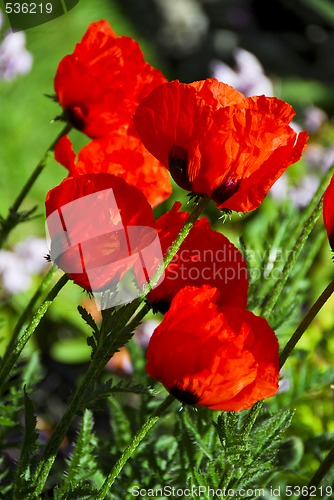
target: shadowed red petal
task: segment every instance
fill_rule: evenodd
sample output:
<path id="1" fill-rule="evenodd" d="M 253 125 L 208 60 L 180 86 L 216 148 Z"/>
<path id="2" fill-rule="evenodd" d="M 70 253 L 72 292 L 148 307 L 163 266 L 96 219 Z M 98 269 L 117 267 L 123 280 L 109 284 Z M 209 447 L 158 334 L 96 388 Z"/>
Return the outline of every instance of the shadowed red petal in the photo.
<path id="1" fill-rule="evenodd" d="M 137 242 L 145 247 L 145 228 L 155 226 L 152 210 L 145 197 L 138 189 L 127 184 L 123 179 L 110 174 L 101 173 L 69 177 L 49 192 L 45 201 L 47 221 L 51 242 L 51 257 L 61 269 L 68 274 L 73 281 L 85 289 L 95 291 L 105 289 L 116 283 L 135 262 L 135 255 L 138 251 L 133 244 L 129 253 L 127 242 L 127 228 L 131 226 L 138 227 L 138 233 Z M 142 242 L 139 236 L 142 227 Z M 94 279 L 94 288 L 90 285 Z"/>
<path id="2" fill-rule="evenodd" d="M 204 217 L 196 222 L 176 255 L 166 269 L 163 282 L 149 293 L 148 298 L 151 303 L 155 304 L 163 310 L 167 310 L 175 294 L 182 288 L 186 286 L 201 286 L 208 283 L 219 290 L 220 296 L 217 301 L 217 305 L 246 307 L 247 303 L 248 277 L 246 264 L 240 251 L 222 234 L 211 229 L 209 221 Z M 160 217 L 156 222 L 163 254 L 165 255 L 189 216 L 189 212 L 180 212 L 181 203 L 175 203 L 172 209 Z M 141 280 L 145 280 L 144 275 Z"/>
<path id="3" fill-rule="evenodd" d="M 75 161 L 75 153 L 73 152 L 72 145 L 68 138 L 64 137 L 57 143 L 55 150 L 55 158 L 69 170 L 69 175 L 74 176 L 90 173 L 108 173 L 116 175 L 123 178 L 127 183 L 136 187 L 144 193 L 152 207 L 155 207 L 167 199 L 171 196 L 172 188 L 167 170 L 145 148 L 139 138 L 125 133 L 115 133 L 104 139 L 91 141 L 79 151 L 77 164 Z"/>

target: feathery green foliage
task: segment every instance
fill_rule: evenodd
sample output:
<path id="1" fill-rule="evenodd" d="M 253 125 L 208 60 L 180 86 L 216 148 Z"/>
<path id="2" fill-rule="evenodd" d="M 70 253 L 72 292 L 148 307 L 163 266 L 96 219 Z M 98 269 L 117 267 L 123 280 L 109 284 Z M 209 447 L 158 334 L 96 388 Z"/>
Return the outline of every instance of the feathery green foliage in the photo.
<path id="1" fill-rule="evenodd" d="M 58 500 L 64 500 L 68 498 L 78 498 L 78 495 L 83 495 L 83 498 L 94 494 L 94 486 L 100 486 L 94 482 L 99 479 L 98 469 L 95 456 L 97 452 L 97 440 L 94 434 L 94 423 L 92 411 L 86 409 L 83 415 L 79 432 L 71 456 L 66 460 L 67 468 L 64 479 L 59 487 L 55 491 L 54 498 Z"/>

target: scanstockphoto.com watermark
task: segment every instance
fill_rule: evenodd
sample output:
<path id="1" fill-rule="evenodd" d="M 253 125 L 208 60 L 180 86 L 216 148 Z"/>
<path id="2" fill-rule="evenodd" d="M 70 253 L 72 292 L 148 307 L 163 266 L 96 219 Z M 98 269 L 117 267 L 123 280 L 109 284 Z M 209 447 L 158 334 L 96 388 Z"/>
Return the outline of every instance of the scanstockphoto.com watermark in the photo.
<path id="1" fill-rule="evenodd" d="M 245 252 L 244 257 L 247 267 L 243 263 L 240 258 L 240 252 L 234 247 L 230 247 L 215 250 L 209 249 L 185 249 L 178 252 L 171 261 L 169 268 L 169 280 L 191 280 L 195 281 L 200 279 L 204 281 L 220 280 L 226 284 L 230 281 L 243 280 L 249 278 L 253 281 L 260 279 L 277 280 L 281 279 L 281 274 L 284 263 L 290 258 L 294 252 L 279 248 L 261 252 L 249 249 Z"/>
<path id="2" fill-rule="evenodd" d="M 214 498 L 219 497 L 223 498 L 230 497 L 240 498 L 259 497 L 263 496 L 265 492 L 262 488 L 257 489 L 247 488 L 243 489 L 219 488 L 215 488 L 204 486 L 194 486 L 187 488 L 182 488 L 166 485 L 162 487 L 150 488 L 142 488 L 138 486 L 133 487 L 130 491 L 130 494 L 134 497 L 139 497 L 143 498 L 148 497 L 155 497 L 162 498 L 166 497 L 177 498 L 197 498 L 210 497 Z"/>
<path id="3" fill-rule="evenodd" d="M 18 1 L 11 1 L 3 0 L 4 10 L 7 16 L 13 32 L 22 31 L 51 21 L 65 14 L 78 4 L 80 0 L 58 0 Z"/>
<path id="4" fill-rule="evenodd" d="M 133 497 L 150 498 L 154 497 L 161 498 L 203 498 L 204 495 L 207 498 L 234 498 L 238 499 L 247 498 L 261 498 L 270 496 L 271 498 L 294 497 L 306 496 L 313 498 L 331 497 L 334 492 L 334 488 L 330 486 L 288 486 L 283 487 L 279 486 L 267 486 L 267 488 L 242 488 L 238 489 L 228 488 L 214 488 L 207 486 L 195 486 L 183 488 L 166 485 L 162 487 L 142 488 L 139 486 L 135 486 L 128 491 Z"/>
<path id="5" fill-rule="evenodd" d="M 46 233 L 51 260 L 61 268 L 64 272 L 86 284 L 94 297 L 97 308 L 102 310 L 131 302 L 145 292 L 146 286 L 155 287 L 164 279 L 163 271 L 158 279 L 154 279 L 156 270 L 163 261 L 162 251 L 158 234 L 155 228 L 147 226 L 132 226 L 124 223 L 113 189 L 105 189 L 79 198 L 61 206 L 47 217 L 46 224 Z"/>

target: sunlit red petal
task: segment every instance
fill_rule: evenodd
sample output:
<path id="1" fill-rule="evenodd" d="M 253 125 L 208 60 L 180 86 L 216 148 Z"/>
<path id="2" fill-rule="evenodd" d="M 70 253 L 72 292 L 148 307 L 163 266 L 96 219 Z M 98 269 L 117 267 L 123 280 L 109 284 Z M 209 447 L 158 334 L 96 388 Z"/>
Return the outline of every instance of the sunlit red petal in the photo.
<path id="1" fill-rule="evenodd" d="M 326 230 L 331 248 L 334 252 L 334 176 L 332 176 L 330 183 L 326 190 L 324 194 L 323 205 L 323 217 Z"/>
<path id="2" fill-rule="evenodd" d="M 230 106 L 233 104 L 239 103 L 245 99 L 245 97 L 243 94 L 232 87 L 224 83 L 220 82 L 214 78 L 208 78 L 208 79 L 191 83 L 190 85 L 194 87 L 201 98 L 205 100 L 206 103 L 216 109 L 220 107 Z"/>
<path id="3" fill-rule="evenodd" d="M 80 43 L 76 45 L 73 53 L 64 57 L 58 67 L 54 84 L 57 98 L 65 113 L 74 126 L 93 138 L 103 137 L 123 126 L 128 127 L 131 122 L 132 116 L 140 100 L 147 95 L 158 85 L 166 81 L 161 72 L 157 70 L 144 61 L 143 55 L 137 43 L 129 37 L 118 37 L 105 20 L 91 24 Z"/>
<path id="4" fill-rule="evenodd" d="M 54 153 L 56 161 L 57 161 L 66 168 L 68 169 L 70 174 L 73 175 L 72 173 L 75 167 L 75 163 L 76 155 L 73 149 L 72 143 L 67 135 L 61 137 L 58 141 L 55 146 Z"/>
<path id="5" fill-rule="evenodd" d="M 278 99 L 261 96 L 246 98 L 234 89 L 212 79 L 190 84 L 182 84 L 176 81 L 161 85 L 156 89 L 139 105 L 134 117 L 134 123 L 144 144 L 169 170 L 176 183 L 185 189 L 200 194 L 206 194 L 212 198 L 219 207 L 239 211 L 250 211 L 258 207 L 273 184 L 289 166 L 299 160 L 307 141 L 307 133 L 303 132 L 298 135 L 289 124 L 296 113 L 290 105 Z"/>
<path id="6" fill-rule="evenodd" d="M 173 394 L 185 403 L 202 405 L 217 410 L 238 411 L 250 408 L 255 402 L 272 396 L 277 392 L 279 369 L 278 342 L 274 333 L 265 320 L 242 308 L 226 307 L 217 309 L 218 290 L 207 286 L 201 288 L 187 287 L 178 292 L 163 320 L 152 335 L 147 352 L 147 371 L 149 375 L 158 380 Z"/>

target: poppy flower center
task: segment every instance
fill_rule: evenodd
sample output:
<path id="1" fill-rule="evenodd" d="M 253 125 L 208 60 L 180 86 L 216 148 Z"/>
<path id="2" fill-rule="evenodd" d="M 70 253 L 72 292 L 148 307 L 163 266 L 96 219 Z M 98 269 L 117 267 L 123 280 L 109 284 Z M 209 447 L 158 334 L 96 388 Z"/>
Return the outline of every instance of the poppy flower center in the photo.
<path id="1" fill-rule="evenodd" d="M 333 251 L 334 251 L 334 230 L 332 230 L 329 235 L 328 237 L 330 245 Z"/>
<path id="2" fill-rule="evenodd" d="M 65 109 L 64 113 L 66 118 L 76 129 L 81 130 L 85 127 L 86 121 L 86 110 L 83 109 L 82 106 L 73 106 Z"/>
<path id="3" fill-rule="evenodd" d="M 175 182 L 182 188 L 187 190 L 191 190 L 191 183 L 188 176 L 188 161 L 189 161 L 187 149 L 180 146 L 175 145 L 169 150 L 168 164 L 171 175 Z"/>
<path id="4" fill-rule="evenodd" d="M 164 314 L 169 310 L 170 306 L 170 301 L 166 300 L 162 300 L 153 303 L 153 311 L 162 313 L 163 314 Z"/>
<path id="5" fill-rule="evenodd" d="M 190 389 L 182 389 L 176 385 L 169 391 L 176 399 L 177 399 L 183 403 L 191 405 L 193 405 L 197 404 L 200 399 L 200 397 L 194 392 Z"/>
<path id="6" fill-rule="evenodd" d="M 212 192 L 211 197 L 217 204 L 217 205 L 221 205 L 227 200 L 235 194 L 239 188 L 240 184 L 240 180 L 238 179 L 234 179 L 236 180 L 229 179 L 220 185 Z"/>

